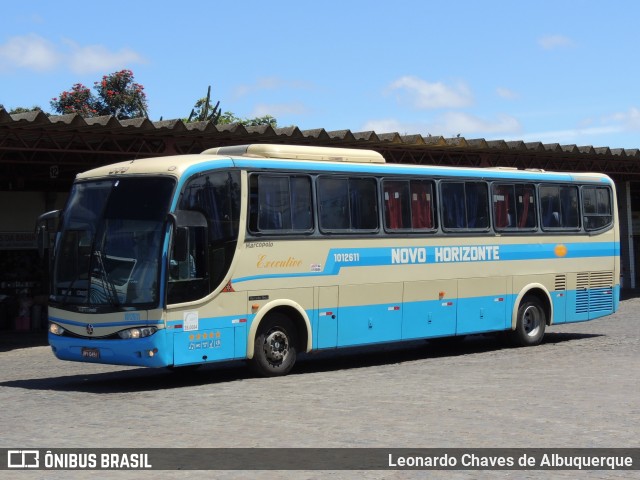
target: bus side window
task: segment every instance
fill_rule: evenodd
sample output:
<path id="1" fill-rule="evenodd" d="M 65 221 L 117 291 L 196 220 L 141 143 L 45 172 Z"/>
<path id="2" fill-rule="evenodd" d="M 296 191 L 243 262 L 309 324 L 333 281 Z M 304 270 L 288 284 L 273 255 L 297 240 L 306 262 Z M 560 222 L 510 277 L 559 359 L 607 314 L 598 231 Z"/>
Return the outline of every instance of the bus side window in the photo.
<path id="1" fill-rule="evenodd" d="M 320 178 L 318 182 L 318 189 L 320 217 L 320 227 L 324 230 L 344 230 L 348 228 L 350 224 L 348 202 L 348 180 L 345 178 Z"/>
<path id="2" fill-rule="evenodd" d="M 433 182 L 426 180 L 384 180 L 383 184 L 384 212 L 385 226 L 386 230 L 411 230 L 417 231 L 435 229 L 433 194 Z"/>
<path id="3" fill-rule="evenodd" d="M 446 229 L 471 229 L 486 230 L 489 226 L 488 194 L 487 187 L 485 182 L 472 182 L 442 182 L 441 187 L 442 199 L 443 227 Z"/>
<path id="4" fill-rule="evenodd" d="M 607 227 L 612 224 L 613 219 L 612 212 L 610 189 L 607 187 L 598 187 L 586 186 L 582 188 L 582 208 L 585 230 L 590 231 L 598 230 Z"/>
<path id="5" fill-rule="evenodd" d="M 256 233 L 270 232 L 274 233 L 293 232 L 310 232 L 313 228 L 311 189 L 311 182 L 310 177 L 297 175 L 283 175 L 255 174 L 250 177 L 250 198 L 249 231 Z"/>
<path id="6" fill-rule="evenodd" d="M 535 195 L 535 187 L 532 185 L 516 185 L 515 189 L 516 211 L 516 220 L 518 229 L 532 229 L 536 228 L 537 221 L 536 220 Z"/>
<path id="7" fill-rule="evenodd" d="M 435 228 L 434 213 L 434 196 L 433 185 L 432 181 L 414 180 L 410 182 L 411 198 L 411 225 L 414 230 L 432 230 Z"/>
<path id="8" fill-rule="evenodd" d="M 318 180 L 318 203 L 320 214 L 320 228 L 324 231 L 343 231 L 347 232 L 364 231 L 375 231 L 378 227 L 377 200 L 377 186 L 375 178 L 321 177 Z"/>
<path id="9" fill-rule="evenodd" d="M 557 229 L 575 230 L 579 228 L 578 190 L 576 186 L 556 185 L 544 185 L 540 187 L 540 197 L 542 213 L 542 228 Z"/>
<path id="10" fill-rule="evenodd" d="M 514 189 L 514 185 L 503 185 L 493 185 L 493 207 L 494 225 L 497 230 L 501 230 L 514 227 L 515 208 L 514 206 L 515 200 Z"/>
<path id="11" fill-rule="evenodd" d="M 383 181 L 384 211 L 385 227 L 390 230 L 395 230 L 406 229 L 410 227 L 408 215 L 410 211 L 410 206 L 408 201 L 409 197 L 409 181 Z"/>
<path id="12" fill-rule="evenodd" d="M 206 172 L 192 177 L 187 183 L 183 191 L 179 206 L 181 210 L 200 212 L 205 216 L 208 228 L 192 226 L 188 228 L 188 241 L 189 256 L 182 254 L 170 259 L 167 301 L 171 304 L 195 300 L 206 296 L 219 286 L 227 273 L 235 252 L 238 234 L 240 211 L 240 174 L 238 170 Z"/>
<path id="13" fill-rule="evenodd" d="M 522 230 L 533 230 L 536 226 L 535 191 L 534 185 L 510 184 L 494 184 L 492 188 L 494 226 L 496 230 L 507 230 L 511 231 Z"/>

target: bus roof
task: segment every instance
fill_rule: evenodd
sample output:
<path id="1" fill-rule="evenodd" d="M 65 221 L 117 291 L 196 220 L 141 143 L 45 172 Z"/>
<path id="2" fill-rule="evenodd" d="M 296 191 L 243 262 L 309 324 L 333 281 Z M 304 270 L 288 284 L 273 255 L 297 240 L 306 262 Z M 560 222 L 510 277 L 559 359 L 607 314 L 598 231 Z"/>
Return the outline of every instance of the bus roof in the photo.
<path id="1" fill-rule="evenodd" d="M 605 174 L 584 172 L 564 172 L 495 167 L 490 168 L 476 167 L 463 167 L 386 163 L 380 153 L 370 150 L 292 145 L 251 144 L 235 146 L 219 147 L 206 150 L 200 154 L 177 155 L 138 159 L 103 166 L 78 174 L 76 178 L 80 180 L 92 178 L 152 174 L 167 175 L 179 178 L 186 174 L 218 168 L 276 168 L 310 171 L 331 171 L 339 173 L 406 175 L 426 175 L 448 177 L 475 177 L 483 179 L 502 179 L 562 181 L 568 182 L 577 181 L 592 183 L 612 182 Z"/>
<path id="2" fill-rule="evenodd" d="M 347 162 L 364 163 L 385 163 L 384 157 L 378 152 L 371 150 L 343 148 L 291 145 L 269 144 L 251 144 L 245 145 L 219 147 L 206 150 L 201 154 L 209 154 L 231 156 L 235 157 L 266 158 L 295 159 L 301 160 Z"/>

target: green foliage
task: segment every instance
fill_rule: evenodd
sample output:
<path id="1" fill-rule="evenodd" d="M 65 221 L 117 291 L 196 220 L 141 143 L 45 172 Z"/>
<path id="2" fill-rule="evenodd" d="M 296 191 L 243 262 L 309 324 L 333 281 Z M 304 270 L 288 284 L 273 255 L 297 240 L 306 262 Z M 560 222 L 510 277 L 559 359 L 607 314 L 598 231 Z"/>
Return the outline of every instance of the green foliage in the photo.
<path id="1" fill-rule="evenodd" d="M 132 70 L 122 70 L 111 74 L 103 76 L 102 81 L 94 83 L 94 88 L 97 92 L 99 99 L 100 110 L 102 115 L 112 115 L 119 119 L 123 119 L 143 117 L 147 117 L 147 102 L 144 87 L 140 84 L 134 82 L 134 76 Z"/>
<path id="2" fill-rule="evenodd" d="M 209 86 L 206 97 L 197 100 L 188 118 L 183 121 L 188 122 L 210 121 L 215 125 L 240 124 L 246 126 L 253 126 L 268 125 L 274 128 L 277 127 L 277 119 L 267 114 L 263 117 L 247 118 L 243 119 L 237 116 L 232 112 L 228 111 L 222 112 L 220 108 L 220 100 L 214 106 L 211 102 L 211 86 Z"/>
<path id="3" fill-rule="evenodd" d="M 237 123 L 242 125 L 246 127 L 253 126 L 258 126 L 267 125 L 273 128 L 277 128 L 277 119 L 270 115 L 266 115 L 261 117 L 249 118 L 241 119 L 243 118 L 238 117 L 232 112 L 227 111 L 222 114 L 219 119 L 218 124 L 228 124 Z"/>
<path id="4" fill-rule="evenodd" d="M 112 115 L 119 119 L 147 117 L 147 103 L 143 85 L 134 82 L 133 72 L 129 70 L 123 70 L 103 76 L 102 80 L 93 84 L 98 96 L 93 95 L 89 88 L 80 83 L 75 84 L 70 91 L 63 91 L 58 98 L 53 98 L 50 104 L 55 113 L 64 114 L 75 113 L 85 117 L 91 117 L 103 115 Z"/>
<path id="5" fill-rule="evenodd" d="M 91 117 L 99 115 L 99 106 L 95 98 L 92 94 L 89 88 L 80 83 L 75 83 L 70 91 L 63 91 L 58 98 L 53 98 L 50 103 L 55 112 L 61 114 L 77 114 L 83 117 Z"/>
<path id="6" fill-rule="evenodd" d="M 218 124 L 225 124 L 242 123 L 242 119 L 236 116 L 233 112 L 227 111 L 223 113 L 222 113 L 219 119 Z"/>
<path id="7" fill-rule="evenodd" d="M 42 108 L 36 105 L 35 105 L 30 108 L 22 107 L 16 107 L 10 110 L 9 109 L 9 114 L 13 114 L 26 113 L 34 111 L 42 111 Z M 0 103 L 0 109 L 5 108 Z"/>
<path id="8" fill-rule="evenodd" d="M 265 115 L 261 117 L 257 117 L 250 119 L 246 119 L 241 122 L 245 126 L 255 126 L 268 125 L 273 128 L 277 128 L 277 119 L 270 115 Z"/>

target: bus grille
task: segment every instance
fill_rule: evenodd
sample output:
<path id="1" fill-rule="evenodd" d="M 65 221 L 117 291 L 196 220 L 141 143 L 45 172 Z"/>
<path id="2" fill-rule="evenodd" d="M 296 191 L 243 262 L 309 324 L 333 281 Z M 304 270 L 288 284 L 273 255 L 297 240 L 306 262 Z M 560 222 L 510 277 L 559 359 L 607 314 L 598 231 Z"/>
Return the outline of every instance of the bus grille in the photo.
<path id="1" fill-rule="evenodd" d="M 599 312 L 611 312 L 613 309 L 613 272 L 582 272 L 577 274 L 576 309 L 576 314 L 587 314 Z"/>

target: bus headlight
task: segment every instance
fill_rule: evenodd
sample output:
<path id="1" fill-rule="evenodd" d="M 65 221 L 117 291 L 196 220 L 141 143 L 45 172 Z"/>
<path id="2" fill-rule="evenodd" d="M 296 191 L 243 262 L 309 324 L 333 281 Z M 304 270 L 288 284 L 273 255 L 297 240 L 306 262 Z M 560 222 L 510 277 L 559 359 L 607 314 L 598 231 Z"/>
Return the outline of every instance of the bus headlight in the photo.
<path id="1" fill-rule="evenodd" d="M 60 336 L 64 334 L 65 333 L 65 329 L 59 325 L 55 323 L 50 323 L 49 326 L 49 332 L 52 334 Z"/>
<path id="2" fill-rule="evenodd" d="M 157 327 L 137 327 L 139 328 L 133 328 L 124 330 L 117 332 L 121 339 L 134 339 L 146 337 L 153 335 L 157 331 Z"/>

